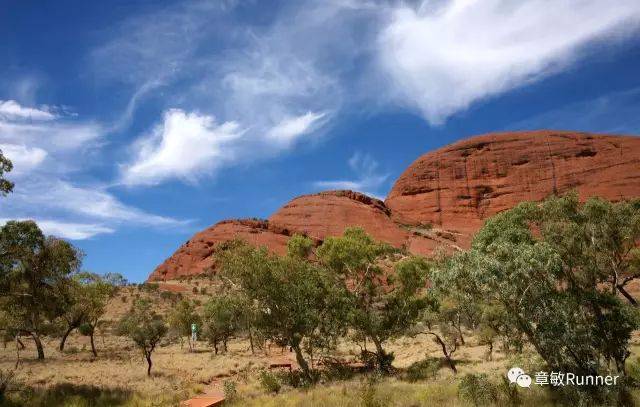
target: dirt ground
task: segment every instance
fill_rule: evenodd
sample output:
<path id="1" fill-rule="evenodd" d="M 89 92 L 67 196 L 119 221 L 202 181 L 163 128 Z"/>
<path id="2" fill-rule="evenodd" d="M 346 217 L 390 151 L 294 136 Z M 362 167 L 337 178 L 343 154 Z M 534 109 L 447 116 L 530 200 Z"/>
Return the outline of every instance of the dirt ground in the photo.
<path id="1" fill-rule="evenodd" d="M 257 350 L 253 355 L 247 340 L 231 340 L 228 352 L 215 355 L 207 342 L 198 342 L 194 352 L 189 351 L 186 343 L 163 344 L 154 352 L 152 376 L 147 378 L 145 362 L 140 352 L 128 338 L 117 336 L 112 333 L 115 321 L 127 311 L 135 296 L 152 296 L 162 303 L 160 311 L 168 309 L 172 301 L 160 299 L 160 292 L 149 293 L 129 287 L 112 299 L 103 326 L 96 336 L 96 344 L 99 355 L 95 359 L 90 350 L 89 338 L 75 333 L 70 336 L 64 353 L 58 352 L 58 340 L 53 338 L 44 340 L 46 359 L 42 361 L 35 360 L 35 348 L 29 338 L 23 338 L 26 348 L 20 352 L 21 363 L 16 378 L 20 387 L 43 388 L 68 384 L 131 392 L 146 397 L 161 395 L 172 400 L 168 405 L 208 390 L 213 386 L 220 386 L 223 381 L 230 380 L 237 384 L 238 392 L 248 398 L 264 396 L 264 390 L 257 384 L 258 371 L 268 368 L 271 363 L 291 362 L 295 369 L 295 357 L 289 350 L 273 346 L 269 349 Z M 536 363 L 535 358 L 505 356 L 500 350 L 495 351 L 491 361 L 486 360 L 486 346 L 479 346 L 475 338 L 468 336 L 466 345 L 460 348 L 454 355 L 460 375 L 467 373 L 487 373 L 491 375 L 503 375 L 515 364 L 525 368 Z M 394 366 L 403 369 L 418 361 L 431 357 L 442 358 L 441 348 L 432 339 L 424 335 L 413 338 L 402 337 L 389 343 L 386 348 L 395 354 Z M 12 369 L 16 361 L 16 347 L 12 342 L 0 348 L 0 370 Z M 355 360 L 361 349 L 349 342 L 339 346 L 337 356 L 346 360 Z M 640 335 L 634 335 L 631 360 L 636 359 L 640 353 Z M 452 371 L 443 366 L 437 373 L 439 381 L 454 377 Z M 192 287 L 184 291 L 204 303 L 208 295 L 193 294 Z M 199 289 L 205 284 L 198 283 Z"/>

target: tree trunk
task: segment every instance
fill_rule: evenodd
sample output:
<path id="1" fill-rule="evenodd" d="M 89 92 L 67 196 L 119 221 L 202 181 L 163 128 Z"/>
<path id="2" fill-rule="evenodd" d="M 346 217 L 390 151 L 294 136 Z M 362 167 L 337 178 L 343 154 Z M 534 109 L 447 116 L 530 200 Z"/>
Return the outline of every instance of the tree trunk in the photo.
<path id="1" fill-rule="evenodd" d="M 372 341 L 374 344 L 376 349 L 377 369 L 381 372 L 386 372 L 390 366 L 386 366 L 387 363 L 386 358 L 386 353 L 383 348 L 381 341 L 376 338 L 377 337 L 372 337 Z"/>
<path id="2" fill-rule="evenodd" d="M 430 334 L 434 336 L 436 340 L 441 346 L 442 351 L 446 361 L 449 366 L 454 373 L 455 374 L 457 374 L 457 369 L 453 360 L 451 356 L 454 351 L 455 353 L 455 349 L 451 351 L 448 350 L 446 345 L 445 343 L 440 336 L 435 333 L 431 332 L 429 332 Z"/>
<path id="3" fill-rule="evenodd" d="M 311 382 L 312 379 L 308 363 L 305 360 L 300 347 L 299 343 L 292 346 L 292 347 L 295 352 L 296 356 L 296 360 L 306 378 Z"/>
<path id="4" fill-rule="evenodd" d="M 151 376 L 151 371 L 152 365 L 151 354 L 152 353 L 148 352 L 146 354 L 145 352 L 145 357 L 148 364 L 147 375 L 150 376 Z"/>
<path id="5" fill-rule="evenodd" d="M 626 290 L 623 285 L 622 286 L 621 284 L 617 286 L 618 290 L 629 302 L 629 303 L 635 307 L 638 307 L 638 303 L 635 299 L 635 298 L 630 295 Z"/>
<path id="6" fill-rule="evenodd" d="M 59 346 L 59 351 L 62 352 L 64 351 L 65 344 L 68 337 L 75 327 L 71 326 L 66 330 L 66 331 L 62 337 Z"/>
<path id="7" fill-rule="evenodd" d="M 254 343 L 253 336 L 251 329 L 249 331 L 249 335 L 250 347 L 252 355 L 255 355 Z"/>
<path id="8" fill-rule="evenodd" d="M 96 357 L 98 356 L 94 341 L 94 331 L 92 331 L 90 335 L 90 339 L 91 347 L 94 357 Z"/>
<path id="9" fill-rule="evenodd" d="M 38 358 L 40 360 L 44 360 L 45 358 L 44 351 L 42 343 L 38 334 L 34 332 L 35 333 L 31 333 L 33 339 L 37 350 Z"/>
<path id="10" fill-rule="evenodd" d="M 24 344 L 18 336 L 16 336 L 16 341 L 18 345 L 20 350 L 24 350 L 26 346 Z"/>

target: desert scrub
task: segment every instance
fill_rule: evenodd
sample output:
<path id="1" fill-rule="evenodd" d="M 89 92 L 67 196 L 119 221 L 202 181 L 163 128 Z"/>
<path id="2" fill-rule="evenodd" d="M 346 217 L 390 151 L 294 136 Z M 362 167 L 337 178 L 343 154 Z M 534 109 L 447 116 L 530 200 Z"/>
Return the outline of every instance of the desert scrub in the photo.
<path id="1" fill-rule="evenodd" d="M 238 397 L 238 393 L 235 382 L 234 382 L 230 380 L 225 380 L 223 383 L 223 390 L 225 398 L 226 401 L 231 402 L 235 401 Z"/>
<path id="2" fill-rule="evenodd" d="M 458 390 L 459 396 L 475 406 L 492 405 L 497 403 L 498 399 L 498 392 L 496 386 L 488 380 L 487 374 L 466 374 L 459 383 Z"/>
<path id="3" fill-rule="evenodd" d="M 262 387 L 266 392 L 271 393 L 277 393 L 281 390 L 281 385 L 276 375 L 270 372 L 264 370 L 260 372 L 259 380 Z"/>
<path id="4" fill-rule="evenodd" d="M 409 366 L 403 376 L 404 379 L 410 382 L 415 382 L 434 378 L 437 374 L 442 365 L 441 359 L 437 358 L 429 358 L 421 361 L 415 362 Z"/>

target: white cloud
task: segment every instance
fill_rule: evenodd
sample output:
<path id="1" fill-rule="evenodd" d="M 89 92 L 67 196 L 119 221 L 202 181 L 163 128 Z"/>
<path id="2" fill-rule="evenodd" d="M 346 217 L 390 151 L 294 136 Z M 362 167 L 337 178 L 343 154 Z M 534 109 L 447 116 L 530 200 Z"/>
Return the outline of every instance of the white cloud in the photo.
<path id="1" fill-rule="evenodd" d="M 21 106 L 20 104 L 13 100 L 5 100 L 7 101 L 0 100 L 0 118 L 11 119 L 19 119 L 34 120 L 38 121 L 43 120 L 52 120 L 57 117 L 46 108 L 34 108 Z"/>
<path id="2" fill-rule="evenodd" d="M 194 113 L 187 113 L 178 109 L 172 109 L 165 113 L 163 123 L 155 128 L 149 136 L 141 138 L 135 145 L 135 157 L 132 163 L 124 166 L 122 178 L 123 183 L 129 185 L 145 185 L 156 184 L 165 180 L 177 178 L 187 180 L 192 180 L 199 175 L 208 173 L 227 162 L 234 159 L 234 154 L 232 150 L 233 142 L 238 140 L 242 136 L 242 132 L 237 123 L 229 122 L 218 124 L 213 117 Z"/>
<path id="3" fill-rule="evenodd" d="M 20 174 L 24 174 L 37 167 L 44 161 L 47 155 L 47 152 L 41 148 L 37 147 L 28 147 L 23 145 L 7 144 L 0 144 L 0 149 L 5 156 L 10 157 L 13 165 L 12 175 Z"/>
<path id="4" fill-rule="evenodd" d="M 396 102 L 418 110 L 431 124 L 440 124 L 450 116 L 469 107 L 472 103 L 532 82 L 557 71 L 579 58 L 586 45 L 595 40 L 610 40 L 631 32 L 640 22 L 640 3 L 636 0 L 620 0 L 613 3 L 596 0 L 567 0 L 550 2 L 545 0 L 453 0 L 444 2 L 423 1 L 419 7 L 412 8 L 404 4 L 398 5 L 378 38 L 380 66 L 390 79 Z"/>
<path id="5" fill-rule="evenodd" d="M 348 164 L 352 172 L 356 174 L 356 179 L 328 180 L 317 181 L 312 184 L 317 188 L 324 189 L 348 189 L 366 193 L 371 196 L 378 197 L 378 189 L 388 180 L 389 174 L 380 174 L 378 171 L 379 163 L 370 155 L 357 152 L 348 160 Z"/>
<path id="6" fill-rule="evenodd" d="M 0 150 L 14 163 L 14 170 L 6 176 L 16 183 L 13 193 L 2 199 L 2 216 L 6 218 L 38 220 L 42 228 L 49 233 L 72 239 L 83 239 L 99 234 L 113 232 L 118 225 L 137 225 L 159 227 L 176 227 L 188 223 L 170 218 L 152 214 L 123 203 L 98 182 L 80 186 L 68 180 L 79 174 L 84 175 L 87 169 L 96 164 L 93 160 L 95 151 L 100 153 L 104 134 L 101 126 L 90 122 L 79 121 L 73 116 L 56 116 L 50 119 L 37 121 L 25 119 L 33 108 L 11 103 L 10 108 L 12 115 L 0 114 Z M 55 108 L 59 112 L 65 109 Z"/>
<path id="7" fill-rule="evenodd" d="M 267 137 L 280 144 L 289 145 L 296 141 L 300 137 L 313 131 L 317 127 L 322 124 L 321 120 L 326 117 L 326 113 L 322 113 L 306 112 L 308 113 L 296 117 L 286 118 L 276 125 L 267 133 Z"/>
<path id="8" fill-rule="evenodd" d="M 56 220 L 38 219 L 18 219 L 21 220 L 34 220 L 45 234 L 73 240 L 83 240 L 102 234 L 114 233 L 114 229 L 97 224 L 88 224 L 65 222 L 61 222 Z M 8 221 L 13 219 L 8 219 L 0 219 L 0 225 L 4 225 Z"/>

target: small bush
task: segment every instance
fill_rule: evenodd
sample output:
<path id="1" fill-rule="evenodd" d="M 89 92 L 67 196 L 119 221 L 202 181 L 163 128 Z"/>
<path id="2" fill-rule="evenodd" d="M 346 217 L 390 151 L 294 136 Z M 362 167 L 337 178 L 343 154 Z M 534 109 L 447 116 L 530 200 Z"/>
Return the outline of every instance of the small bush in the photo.
<path id="1" fill-rule="evenodd" d="M 194 286 L 192 289 L 192 293 L 194 294 L 198 294 L 198 288 Z"/>
<path id="2" fill-rule="evenodd" d="M 322 373 L 324 379 L 328 381 L 332 381 L 339 380 L 339 381 L 351 379 L 355 375 L 353 367 L 339 363 L 327 363 Z"/>
<path id="3" fill-rule="evenodd" d="M 285 371 L 280 373 L 276 376 L 279 380 L 279 382 L 287 385 L 294 388 L 298 388 L 310 386 L 311 384 L 302 371 L 298 370 L 290 372 Z M 316 372 L 311 372 L 312 376 L 312 381 L 316 382 L 319 376 Z"/>
<path id="4" fill-rule="evenodd" d="M 415 382 L 428 379 L 435 377 L 442 364 L 440 359 L 436 358 L 428 358 L 428 359 L 420 361 L 414 363 L 408 367 L 404 376 L 405 379 L 410 382 Z"/>
<path id="5" fill-rule="evenodd" d="M 458 393 L 461 398 L 475 406 L 489 405 L 496 404 L 497 400 L 497 391 L 496 386 L 489 381 L 486 374 L 467 374 L 461 380 L 458 387 Z"/>
<path id="6" fill-rule="evenodd" d="M 201 295 L 205 295 L 207 294 L 207 290 L 206 287 L 201 287 L 200 289 L 200 293 Z"/>
<path id="7" fill-rule="evenodd" d="M 270 372 L 264 370 L 260 372 L 260 383 L 263 388 L 266 391 L 270 393 L 277 393 L 281 390 L 281 385 L 276 376 Z"/>
<path id="8" fill-rule="evenodd" d="M 127 301 L 127 297 L 123 295 L 121 298 L 122 303 L 126 303 Z"/>
<path id="9" fill-rule="evenodd" d="M 229 380 L 225 380 L 223 383 L 223 388 L 224 396 L 226 401 L 230 402 L 234 401 L 237 397 L 237 390 L 235 382 Z"/>
<path id="10" fill-rule="evenodd" d="M 509 406 L 518 406 L 522 404 L 522 401 L 518 390 L 518 386 L 512 385 L 506 377 L 502 375 L 502 381 L 500 384 L 498 389 L 505 400 L 505 404 Z"/>

